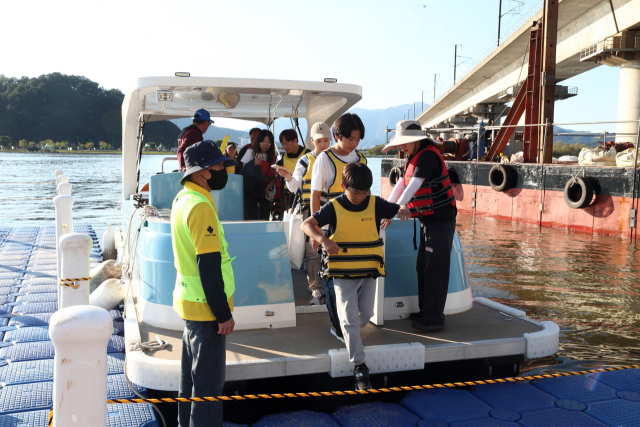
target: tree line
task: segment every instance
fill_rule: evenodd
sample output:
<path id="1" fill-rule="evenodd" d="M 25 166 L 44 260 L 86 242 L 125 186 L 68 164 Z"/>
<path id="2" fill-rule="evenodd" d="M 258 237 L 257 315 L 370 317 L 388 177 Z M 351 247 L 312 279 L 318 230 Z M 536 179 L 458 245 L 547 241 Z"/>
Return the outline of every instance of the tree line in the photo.
<path id="1" fill-rule="evenodd" d="M 121 107 L 125 95 L 117 89 L 107 90 L 86 77 L 54 73 L 33 78 L 23 77 L 19 78 L 9 77 L 0 74 L 0 136 L 0 146 L 20 146 L 20 142 L 27 141 L 27 148 L 32 141 L 35 146 L 45 141 L 61 141 L 54 144 L 68 143 L 67 147 L 87 148 L 87 144 L 91 144 L 91 148 L 111 145 L 115 148 L 121 147 L 122 123 Z M 145 140 L 154 141 L 167 147 L 176 146 L 177 137 L 181 130 L 174 124 L 168 121 L 153 121 L 145 125 Z"/>

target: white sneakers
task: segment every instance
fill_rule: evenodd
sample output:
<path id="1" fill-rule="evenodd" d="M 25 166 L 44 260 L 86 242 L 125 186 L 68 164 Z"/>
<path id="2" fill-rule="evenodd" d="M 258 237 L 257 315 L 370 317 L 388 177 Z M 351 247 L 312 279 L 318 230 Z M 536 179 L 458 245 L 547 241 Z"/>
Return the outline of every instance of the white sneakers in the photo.
<path id="1" fill-rule="evenodd" d="M 324 297 L 324 293 L 320 290 L 319 289 L 316 289 L 312 290 L 312 295 L 310 300 L 309 305 L 321 305 L 320 303 L 320 299 Z"/>

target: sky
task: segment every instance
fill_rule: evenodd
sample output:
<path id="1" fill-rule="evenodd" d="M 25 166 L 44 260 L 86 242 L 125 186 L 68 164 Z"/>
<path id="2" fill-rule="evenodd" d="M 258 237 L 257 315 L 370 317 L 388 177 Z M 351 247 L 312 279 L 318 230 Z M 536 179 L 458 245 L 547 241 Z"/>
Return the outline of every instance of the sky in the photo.
<path id="1" fill-rule="evenodd" d="M 3 20 L 0 30 L 0 73 L 8 77 L 33 77 L 54 72 L 85 76 L 108 89 L 115 88 L 125 92 L 132 79 L 143 76 L 173 75 L 177 71 L 187 71 L 196 76 L 240 77 L 321 81 L 325 77 L 337 78 L 339 82 L 359 84 L 363 87 L 363 98 L 356 107 L 371 109 L 384 108 L 423 100 L 433 102 L 434 75 L 438 74 L 436 97 L 449 89 L 453 82 L 454 45 L 458 44 L 458 80 L 477 56 L 496 43 L 499 0 L 406 0 L 392 1 L 326 0 L 320 1 L 298 0 L 171 1 L 163 0 L 56 1 L 0 0 Z M 615 119 L 619 68 L 602 67 L 564 82 L 580 89 L 577 98 L 556 103 L 556 122 Z M 539 0 L 503 0 L 503 13 L 516 9 L 502 18 L 502 34 L 508 33 L 533 8 L 538 7 Z"/>

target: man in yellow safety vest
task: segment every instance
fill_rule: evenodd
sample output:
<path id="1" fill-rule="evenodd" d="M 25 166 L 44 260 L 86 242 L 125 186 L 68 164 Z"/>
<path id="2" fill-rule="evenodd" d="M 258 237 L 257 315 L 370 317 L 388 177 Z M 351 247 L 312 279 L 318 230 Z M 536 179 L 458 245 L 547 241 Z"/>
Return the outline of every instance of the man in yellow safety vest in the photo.
<path id="1" fill-rule="evenodd" d="M 224 188 L 228 179 L 224 164 L 229 161 L 212 141 L 201 141 L 188 148 L 184 153 L 186 171 L 181 181 L 185 188 L 178 193 L 173 203 L 171 214 L 171 228 L 174 262 L 177 272 L 173 301 L 174 310 L 184 319 L 185 327 L 183 335 L 179 397 L 189 397 L 218 396 L 222 394 L 225 379 L 226 357 L 226 336 L 232 332 L 235 325 L 232 315 L 233 307 L 234 277 L 223 229 L 210 191 Z M 179 427 L 222 426 L 222 402 L 186 402 L 179 404 Z"/>

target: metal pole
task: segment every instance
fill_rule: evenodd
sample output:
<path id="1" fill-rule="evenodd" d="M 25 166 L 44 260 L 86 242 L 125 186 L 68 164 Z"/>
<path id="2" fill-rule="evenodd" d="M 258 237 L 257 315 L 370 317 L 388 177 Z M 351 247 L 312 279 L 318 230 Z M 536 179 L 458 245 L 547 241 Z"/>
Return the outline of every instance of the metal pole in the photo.
<path id="1" fill-rule="evenodd" d="M 414 120 L 416 116 L 415 113 L 415 101 L 414 103 Z"/>
<path id="2" fill-rule="evenodd" d="M 436 97 L 436 80 L 438 75 L 439 77 L 439 74 L 434 74 L 434 82 L 433 91 L 434 103 L 435 105 Z"/>
<path id="3" fill-rule="evenodd" d="M 422 95 L 421 110 L 422 112 L 424 109 L 424 91 L 422 91 Z"/>
<path id="4" fill-rule="evenodd" d="M 453 83 L 455 87 L 456 80 L 456 76 L 457 58 L 457 45 L 458 47 L 457 43 L 454 48 L 454 70 Z"/>
<path id="5" fill-rule="evenodd" d="M 500 37 L 501 27 L 500 29 L 501 21 L 501 10 L 502 0 L 499 0 L 499 11 L 498 28 L 497 47 L 499 47 L 500 43 Z"/>
<path id="6" fill-rule="evenodd" d="M 543 40 L 544 44 L 543 51 L 542 75 L 540 105 L 540 120 L 553 124 L 554 120 L 555 87 L 556 83 L 556 57 L 558 14 L 558 0 L 545 0 L 544 8 L 543 29 Z M 553 131 L 549 132 L 545 132 L 545 139 L 543 143 L 546 149 L 542 151 L 544 156 L 541 163 L 552 163 L 552 151 L 553 139 L 551 135 Z"/>

